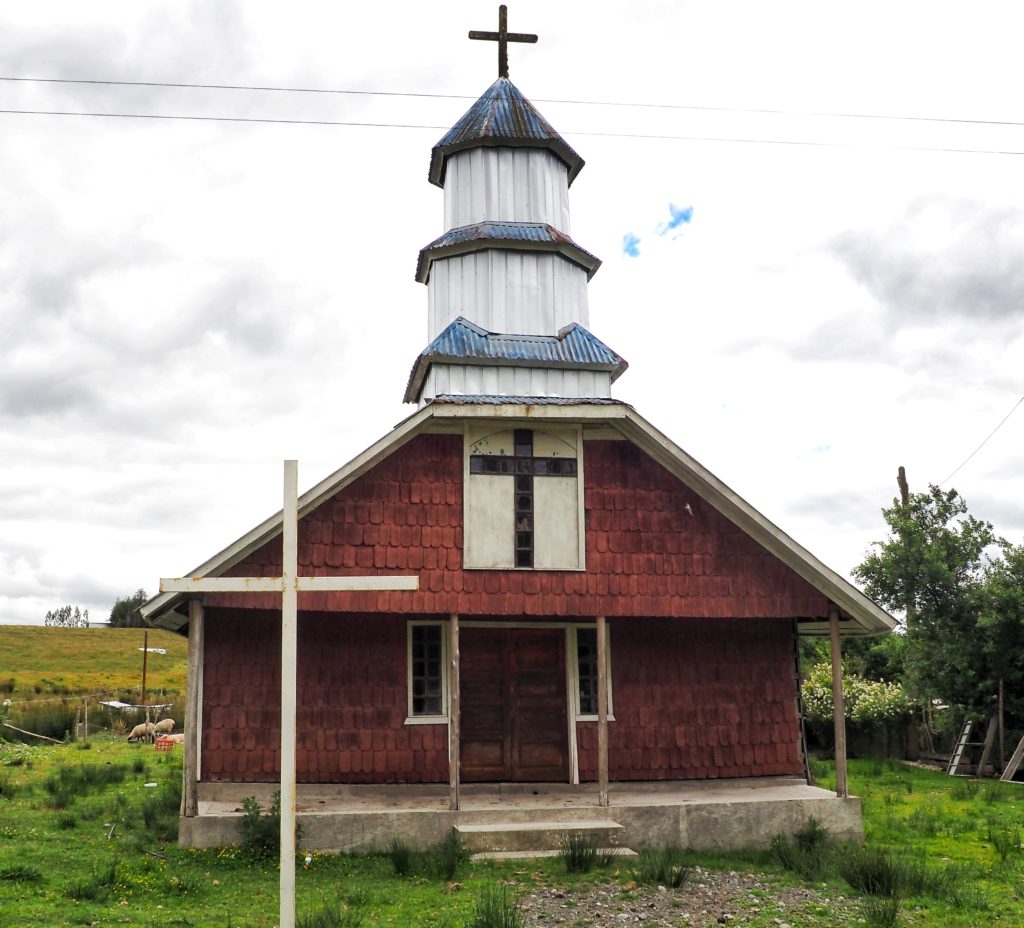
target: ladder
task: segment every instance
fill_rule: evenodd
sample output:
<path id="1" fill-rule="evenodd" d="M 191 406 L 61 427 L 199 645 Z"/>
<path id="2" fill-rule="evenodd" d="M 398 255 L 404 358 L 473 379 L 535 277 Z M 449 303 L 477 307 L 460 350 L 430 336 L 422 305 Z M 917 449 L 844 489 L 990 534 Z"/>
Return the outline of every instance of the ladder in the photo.
<path id="1" fill-rule="evenodd" d="M 993 715 L 989 722 L 984 742 L 973 742 L 969 740 L 974 725 L 972 721 L 965 722 L 958 737 L 946 768 L 946 773 L 951 776 L 961 776 L 959 770 L 963 762 L 963 757 L 966 747 L 983 747 L 981 757 L 975 769 L 976 776 L 981 776 L 988 762 L 993 746 L 998 726 L 998 715 Z"/>
<path id="2" fill-rule="evenodd" d="M 1022 737 L 1010 760 L 1003 771 L 1001 778 L 1002 781 L 1011 782 L 1024 760 L 1024 737 Z"/>

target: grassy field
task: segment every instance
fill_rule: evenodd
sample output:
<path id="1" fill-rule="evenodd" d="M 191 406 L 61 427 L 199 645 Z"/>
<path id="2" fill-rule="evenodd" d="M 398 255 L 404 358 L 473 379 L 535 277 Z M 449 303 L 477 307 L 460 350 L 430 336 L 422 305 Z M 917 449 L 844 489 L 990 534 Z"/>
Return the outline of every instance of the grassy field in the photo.
<path id="1" fill-rule="evenodd" d="M 14 701 L 32 700 L 48 694 L 69 694 L 111 692 L 140 687 L 144 630 L 119 628 L 56 628 L 0 625 L 0 693 Z M 161 630 L 149 630 L 149 647 L 167 649 L 167 655 L 148 654 L 147 688 L 155 692 L 184 692 L 187 660 L 187 638 Z"/>
<path id="2" fill-rule="evenodd" d="M 277 874 L 273 862 L 253 860 L 240 851 L 184 851 L 174 845 L 180 787 L 180 757 L 108 738 L 95 738 L 89 747 L 0 745 L 0 925 L 199 926 L 214 928 L 262 928 L 276 924 Z M 1024 858 L 1019 843 L 1024 821 L 1024 784 L 974 783 L 903 765 L 863 761 L 852 764 L 852 786 L 864 800 L 867 852 L 818 845 L 803 859 L 797 843 L 783 842 L 770 853 L 694 857 L 705 867 L 759 872 L 773 886 L 809 885 L 831 897 L 858 901 L 814 914 L 786 911 L 784 922 L 794 928 L 852 928 L 866 924 L 911 926 L 1019 928 L 1024 924 Z M 571 893 L 576 882 L 600 880 L 621 884 L 623 899 L 637 892 L 629 865 L 618 864 L 581 876 L 568 875 L 560 860 L 505 864 L 463 864 L 452 881 L 422 869 L 400 878 L 384 854 L 366 857 L 317 855 L 297 876 L 300 922 L 325 928 L 385 926 L 468 927 L 476 898 L 485 887 L 508 882 L 516 893 L 553 885 Z M 885 871 L 871 855 L 901 869 L 904 881 L 894 922 L 879 921 L 870 896 L 849 886 L 842 874 L 863 882 L 865 875 Z M 766 898 L 753 899 L 733 912 L 728 924 L 759 928 L 778 928 L 780 911 Z M 311 914 L 331 904 L 348 920 L 313 923 Z M 827 781 L 831 771 L 821 766 L 818 776 Z"/>

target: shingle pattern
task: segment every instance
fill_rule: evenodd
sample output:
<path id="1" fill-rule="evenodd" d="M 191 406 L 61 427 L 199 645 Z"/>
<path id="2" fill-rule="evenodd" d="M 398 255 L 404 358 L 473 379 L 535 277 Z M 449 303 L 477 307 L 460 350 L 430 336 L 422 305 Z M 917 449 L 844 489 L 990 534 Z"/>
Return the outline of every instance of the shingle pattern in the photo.
<path id="1" fill-rule="evenodd" d="M 628 441 L 585 441 L 586 572 L 462 570 L 462 437 L 451 435 L 419 435 L 301 520 L 299 534 L 299 571 L 306 575 L 419 575 L 421 588 L 417 592 L 301 593 L 299 609 L 321 611 L 524 616 L 610 616 L 734 618 L 825 618 L 827 598 L 697 496 L 682 483 Z M 274 538 L 228 572 L 237 576 L 280 574 L 280 540 Z M 212 605 L 273 609 L 277 601 L 269 594 L 213 594 L 207 600 Z"/>
<path id="2" fill-rule="evenodd" d="M 640 622 L 620 619 L 610 622 L 614 721 L 609 723 L 609 776 L 617 781 L 791 775 L 802 775 L 792 624 L 783 620 L 756 622 L 737 620 L 655 620 Z M 597 779 L 597 723 L 577 722 L 580 776 L 584 781 Z"/>
<path id="3" fill-rule="evenodd" d="M 447 728 L 442 725 L 406 725 L 406 617 L 305 615 L 300 616 L 297 706 L 297 777 L 300 782 L 397 783 L 447 781 Z M 206 628 L 203 693 L 202 775 L 206 781 L 271 782 L 280 775 L 280 622 L 277 613 L 210 609 Z"/>

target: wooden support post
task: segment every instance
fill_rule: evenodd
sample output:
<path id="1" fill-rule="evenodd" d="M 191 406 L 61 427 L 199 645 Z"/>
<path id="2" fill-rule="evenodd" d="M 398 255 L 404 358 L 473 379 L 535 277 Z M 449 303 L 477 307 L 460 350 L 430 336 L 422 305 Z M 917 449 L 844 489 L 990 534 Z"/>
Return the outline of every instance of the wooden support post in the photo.
<path id="1" fill-rule="evenodd" d="M 835 740 L 836 786 L 837 797 L 844 798 L 849 796 L 847 778 L 846 737 L 841 656 L 841 647 L 839 633 L 839 612 L 836 606 L 830 604 L 829 611 L 830 641 L 831 649 Z"/>
<path id="2" fill-rule="evenodd" d="M 449 658 L 450 662 L 448 679 L 449 695 L 449 767 L 450 811 L 458 811 L 460 807 L 460 780 L 461 776 L 460 733 L 461 702 L 460 695 L 460 651 L 459 618 L 458 614 L 452 613 L 449 622 Z"/>
<path id="3" fill-rule="evenodd" d="M 998 690 L 998 729 L 999 751 L 999 764 L 1000 774 L 1005 768 L 1005 744 L 1004 739 L 1005 735 L 1004 718 L 1004 679 L 1001 675 L 999 679 Z"/>
<path id="4" fill-rule="evenodd" d="M 281 698 L 280 785 L 281 791 L 280 814 L 280 928 L 295 928 L 296 773 L 297 660 L 298 640 L 297 591 L 297 460 L 286 460 L 284 466 L 284 499 L 282 533 L 283 547 L 282 575 L 281 678 Z"/>
<path id="5" fill-rule="evenodd" d="M 601 807 L 609 807 L 608 726 L 607 648 L 606 633 L 606 620 L 604 616 L 598 616 L 596 620 L 598 728 L 598 761 L 599 803 Z"/>
<path id="6" fill-rule="evenodd" d="M 144 707 L 146 704 L 147 676 L 148 640 L 148 628 L 144 632 L 143 658 L 142 667 L 142 675 L 140 691 L 140 702 Z M 147 712 L 146 720 L 148 723 L 149 719 Z"/>
<path id="7" fill-rule="evenodd" d="M 89 733 L 89 699 L 87 695 L 84 699 L 84 741 L 88 743 Z"/>
<path id="8" fill-rule="evenodd" d="M 195 817 L 198 811 L 199 732 L 201 724 L 199 705 L 200 678 L 203 664 L 204 636 L 204 609 L 201 601 L 194 599 L 188 603 L 189 616 L 186 693 L 186 707 L 184 725 L 184 757 L 182 803 L 182 816 Z"/>

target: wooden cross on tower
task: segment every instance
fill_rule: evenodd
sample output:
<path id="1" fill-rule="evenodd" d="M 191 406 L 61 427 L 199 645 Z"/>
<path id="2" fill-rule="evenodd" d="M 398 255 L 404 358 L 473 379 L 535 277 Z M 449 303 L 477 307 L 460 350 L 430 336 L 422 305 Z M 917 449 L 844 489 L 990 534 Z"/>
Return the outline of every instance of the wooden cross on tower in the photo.
<path id="1" fill-rule="evenodd" d="M 498 69 L 500 78 L 508 78 L 509 74 L 507 46 L 509 42 L 537 43 L 539 37 L 534 34 L 509 33 L 507 27 L 507 9 L 506 5 L 499 5 L 499 27 L 498 32 L 492 32 L 472 30 L 468 33 L 469 39 L 494 41 L 498 42 Z"/>
<path id="2" fill-rule="evenodd" d="M 297 563 L 298 507 L 297 486 L 297 461 L 287 459 L 284 463 L 284 503 L 282 515 L 283 555 L 281 577 L 193 577 L 160 579 L 160 592 L 276 592 L 282 595 L 281 753 L 280 928 L 295 928 L 296 767 L 296 674 L 297 652 L 297 596 L 299 591 L 417 590 L 419 577 L 385 576 L 337 576 L 299 577 Z"/>

